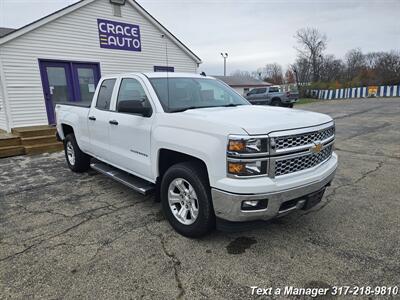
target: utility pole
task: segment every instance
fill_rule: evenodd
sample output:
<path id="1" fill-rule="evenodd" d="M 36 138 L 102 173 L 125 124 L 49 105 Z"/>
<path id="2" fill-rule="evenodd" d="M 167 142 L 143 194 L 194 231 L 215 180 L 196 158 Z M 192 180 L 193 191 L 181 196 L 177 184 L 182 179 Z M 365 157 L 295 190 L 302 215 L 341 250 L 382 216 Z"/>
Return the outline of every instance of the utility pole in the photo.
<path id="1" fill-rule="evenodd" d="M 224 61 L 224 76 L 226 76 L 226 60 L 228 56 L 228 53 L 222 53 L 221 51 L 221 56 L 223 57 Z"/>

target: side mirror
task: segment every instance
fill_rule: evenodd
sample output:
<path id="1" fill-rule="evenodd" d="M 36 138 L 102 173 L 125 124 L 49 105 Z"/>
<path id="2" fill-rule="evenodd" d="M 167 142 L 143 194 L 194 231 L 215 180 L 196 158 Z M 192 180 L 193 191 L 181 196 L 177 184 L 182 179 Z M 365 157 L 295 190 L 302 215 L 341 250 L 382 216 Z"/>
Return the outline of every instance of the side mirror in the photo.
<path id="1" fill-rule="evenodd" d="M 119 101 L 117 107 L 118 112 L 128 113 L 141 115 L 145 117 L 150 117 L 152 113 L 152 111 L 151 107 L 144 107 L 143 104 L 144 100 L 127 100 L 123 101 Z"/>

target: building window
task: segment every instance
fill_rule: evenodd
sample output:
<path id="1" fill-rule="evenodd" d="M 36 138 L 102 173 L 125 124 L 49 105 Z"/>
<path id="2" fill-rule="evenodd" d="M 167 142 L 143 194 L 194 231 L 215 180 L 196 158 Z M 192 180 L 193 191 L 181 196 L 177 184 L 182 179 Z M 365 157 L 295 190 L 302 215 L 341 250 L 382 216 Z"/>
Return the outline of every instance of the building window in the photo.
<path id="1" fill-rule="evenodd" d="M 174 72 L 174 67 L 160 66 L 154 66 L 154 72 Z"/>

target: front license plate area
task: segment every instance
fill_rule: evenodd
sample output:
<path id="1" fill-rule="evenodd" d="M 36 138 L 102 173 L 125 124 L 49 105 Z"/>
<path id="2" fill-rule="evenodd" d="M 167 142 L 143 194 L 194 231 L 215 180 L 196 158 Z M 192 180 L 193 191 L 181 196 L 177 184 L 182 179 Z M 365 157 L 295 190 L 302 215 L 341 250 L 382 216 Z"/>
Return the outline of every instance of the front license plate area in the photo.
<path id="1" fill-rule="evenodd" d="M 306 197 L 306 202 L 302 209 L 304 210 L 308 210 L 315 206 L 319 203 L 321 202 L 323 195 L 325 191 L 325 188 L 322 189 L 314 193 L 310 194 Z"/>

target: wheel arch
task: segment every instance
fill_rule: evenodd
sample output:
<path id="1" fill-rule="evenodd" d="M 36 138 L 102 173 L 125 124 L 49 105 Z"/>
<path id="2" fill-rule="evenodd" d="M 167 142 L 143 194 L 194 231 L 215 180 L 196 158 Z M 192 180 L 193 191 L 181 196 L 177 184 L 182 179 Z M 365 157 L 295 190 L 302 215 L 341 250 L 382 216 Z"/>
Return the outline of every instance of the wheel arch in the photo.
<path id="1" fill-rule="evenodd" d="M 158 150 L 157 171 L 157 181 L 159 181 L 165 173 L 171 166 L 181 162 L 194 161 L 199 163 L 202 167 L 208 183 L 210 182 L 209 179 L 207 164 L 201 159 L 192 155 L 177 151 L 166 148 L 162 148 Z"/>
<path id="2" fill-rule="evenodd" d="M 60 134 L 61 139 L 64 140 L 67 135 L 71 133 L 75 133 L 73 128 L 72 126 L 68 124 L 63 123 L 61 124 L 62 136 Z"/>

